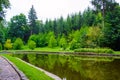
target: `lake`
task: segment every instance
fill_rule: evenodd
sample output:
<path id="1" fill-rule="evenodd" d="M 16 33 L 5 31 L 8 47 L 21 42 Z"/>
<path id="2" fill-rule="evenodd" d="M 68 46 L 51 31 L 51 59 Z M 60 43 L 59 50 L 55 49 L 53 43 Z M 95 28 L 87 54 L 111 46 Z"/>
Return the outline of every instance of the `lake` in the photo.
<path id="1" fill-rule="evenodd" d="M 17 54 L 13 55 L 16 56 L 34 65 L 44 69 L 60 77 L 61 79 L 66 80 L 120 80 L 120 60 L 119 58 L 117 59 L 105 57 L 93 57 L 85 56 L 71 55 L 59 54 L 61 55 L 51 54 Z"/>

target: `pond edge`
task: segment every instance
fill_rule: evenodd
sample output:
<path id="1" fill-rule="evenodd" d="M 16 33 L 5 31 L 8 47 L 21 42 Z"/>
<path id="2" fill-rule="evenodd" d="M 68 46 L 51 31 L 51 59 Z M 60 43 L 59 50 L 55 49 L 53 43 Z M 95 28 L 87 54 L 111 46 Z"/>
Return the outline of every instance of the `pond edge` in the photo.
<path id="1" fill-rule="evenodd" d="M 39 68 L 31 64 L 24 61 L 19 58 L 16 58 L 19 60 L 29 65 L 30 66 L 31 66 L 43 72 L 47 75 L 54 79 L 55 80 L 63 80 L 61 78 L 56 75 L 45 70 L 41 68 Z"/>

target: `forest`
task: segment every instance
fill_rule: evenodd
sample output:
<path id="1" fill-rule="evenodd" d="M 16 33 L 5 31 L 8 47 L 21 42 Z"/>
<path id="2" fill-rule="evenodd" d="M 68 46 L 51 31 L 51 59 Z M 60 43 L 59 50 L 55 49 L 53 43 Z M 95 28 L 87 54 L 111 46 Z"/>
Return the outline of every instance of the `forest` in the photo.
<path id="1" fill-rule="evenodd" d="M 37 47 L 48 47 L 52 48 L 59 47 L 63 49 L 64 50 L 69 49 L 67 50 L 72 50 L 82 48 L 109 48 L 118 51 L 120 50 L 119 44 L 120 46 L 120 5 L 114 0 L 91 0 L 91 2 L 90 2 L 94 8 L 92 8 L 88 7 L 84 12 L 74 13 L 69 14 L 65 20 L 62 16 L 59 18 L 53 19 L 55 20 L 47 19 L 44 23 L 42 20 L 38 20 L 37 16 L 37 12 L 35 10 L 34 6 L 31 7 L 27 17 L 25 14 L 21 13 L 12 17 L 9 22 L 6 22 L 4 16 L 5 14 L 4 9 L 8 8 L 10 7 L 10 3 L 9 0 L 5 0 L 0 2 L 0 50 L 22 50 L 23 48 L 23 46 L 27 46 L 31 49 L 33 49 Z"/>

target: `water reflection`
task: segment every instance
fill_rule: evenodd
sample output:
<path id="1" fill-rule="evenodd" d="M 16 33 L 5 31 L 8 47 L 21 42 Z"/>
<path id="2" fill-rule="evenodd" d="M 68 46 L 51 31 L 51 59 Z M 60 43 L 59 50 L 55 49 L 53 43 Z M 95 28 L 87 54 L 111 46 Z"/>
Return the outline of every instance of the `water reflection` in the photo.
<path id="1" fill-rule="evenodd" d="M 19 57 L 24 60 L 28 62 L 44 69 L 57 75 L 63 79 L 64 80 L 120 80 L 120 61 L 119 59 L 107 58 L 94 58 L 84 57 L 76 56 L 66 55 L 68 56 L 64 55 L 60 55 L 44 54 L 45 55 L 41 54 L 19 54 L 15 55 L 15 56 Z"/>

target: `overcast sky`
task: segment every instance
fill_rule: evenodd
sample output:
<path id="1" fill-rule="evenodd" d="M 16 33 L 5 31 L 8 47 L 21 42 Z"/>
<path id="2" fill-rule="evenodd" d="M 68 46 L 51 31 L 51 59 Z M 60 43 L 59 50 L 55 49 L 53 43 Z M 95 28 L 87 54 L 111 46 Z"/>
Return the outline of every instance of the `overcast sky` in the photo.
<path id="1" fill-rule="evenodd" d="M 27 16 L 30 9 L 33 4 L 35 9 L 36 10 L 38 19 L 41 20 L 46 21 L 44 20 L 49 19 L 60 18 L 58 17 L 63 16 L 65 19 L 69 13 L 70 14 L 81 11 L 82 12 L 89 6 L 91 6 L 90 1 L 92 0 L 10 0 L 11 5 L 11 9 L 7 10 L 6 17 L 7 21 L 11 19 L 9 18 L 13 18 L 12 17 L 21 13 L 23 13 Z M 120 2 L 120 0 L 115 0 L 118 2 Z"/>

